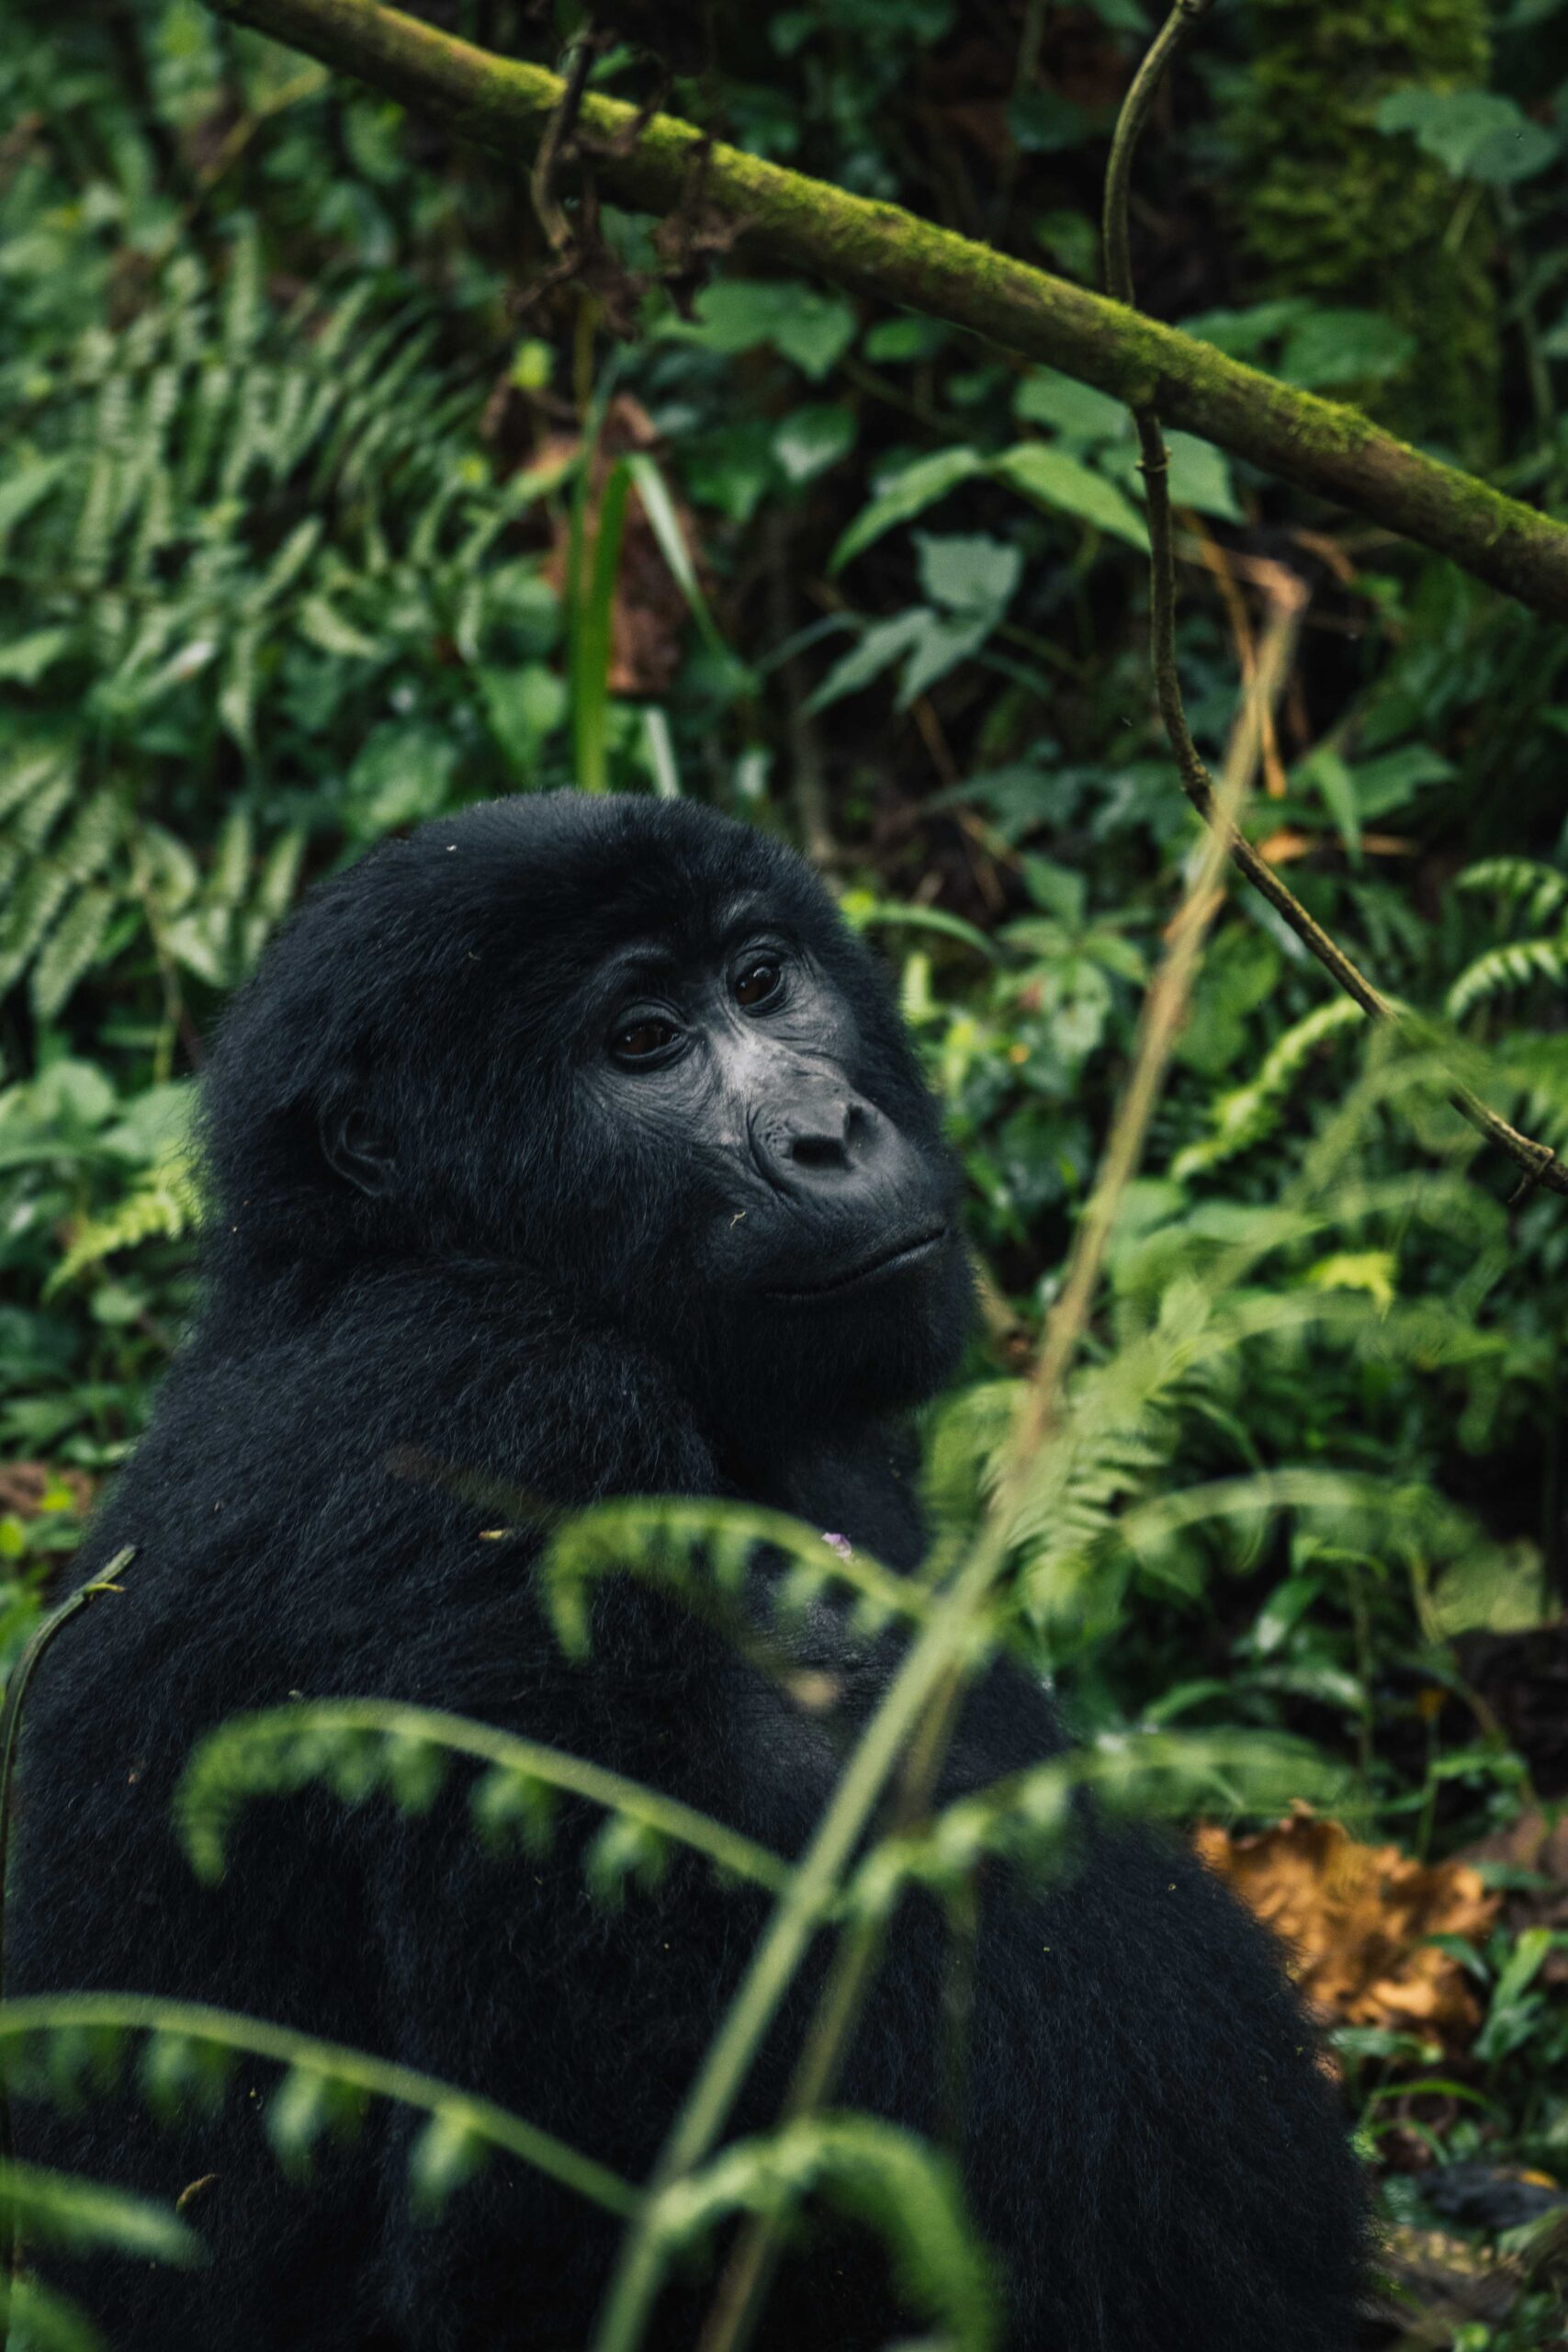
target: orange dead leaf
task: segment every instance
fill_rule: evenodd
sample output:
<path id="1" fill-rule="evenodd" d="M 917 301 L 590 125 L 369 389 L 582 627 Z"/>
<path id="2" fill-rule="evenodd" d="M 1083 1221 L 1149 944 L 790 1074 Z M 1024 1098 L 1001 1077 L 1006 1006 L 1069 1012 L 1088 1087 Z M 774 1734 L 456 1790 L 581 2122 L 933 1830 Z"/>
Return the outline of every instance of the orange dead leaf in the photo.
<path id="1" fill-rule="evenodd" d="M 1291 1972 L 1313 2009 L 1324 2019 L 1432 2033 L 1452 2043 L 1467 2041 L 1479 2024 L 1478 2007 L 1459 1962 L 1426 1940 L 1436 1934 L 1484 1936 L 1496 1917 L 1498 1902 L 1473 1868 L 1457 1860 L 1424 1866 L 1392 1846 L 1371 1847 L 1354 1841 L 1341 1825 L 1302 1811 L 1267 1831 L 1237 1838 L 1219 1827 L 1200 1828 L 1195 1841 L 1201 1857 L 1289 1947 Z"/>

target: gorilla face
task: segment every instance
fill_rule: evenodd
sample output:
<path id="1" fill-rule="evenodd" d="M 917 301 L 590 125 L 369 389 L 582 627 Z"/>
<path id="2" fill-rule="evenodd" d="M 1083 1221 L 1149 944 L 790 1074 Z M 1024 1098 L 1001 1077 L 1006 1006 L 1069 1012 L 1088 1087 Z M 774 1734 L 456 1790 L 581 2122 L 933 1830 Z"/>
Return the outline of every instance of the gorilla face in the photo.
<path id="1" fill-rule="evenodd" d="M 850 997 L 776 896 L 753 890 L 713 909 L 713 939 L 701 953 L 682 955 L 652 935 L 626 942 L 594 975 L 583 1011 L 592 1040 L 579 1080 L 606 1145 L 639 1138 L 648 1162 L 664 1167 L 668 1198 L 679 1205 L 682 1230 L 666 1238 L 666 1272 L 681 1267 L 685 1301 L 671 1300 L 665 1281 L 644 1282 L 644 1295 L 703 1334 L 697 1348 L 709 1374 L 694 1384 L 732 1418 L 740 1396 L 800 1408 L 802 1390 L 830 1408 L 904 1403 L 928 1392 L 951 1367 L 952 1336 L 966 1323 L 967 1272 L 956 1229 L 955 1170 L 924 1117 L 900 1118 L 912 1074 L 896 1064 L 879 1069 Z"/>
<path id="2" fill-rule="evenodd" d="M 785 1408 L 793 1425 L 917 1401 L 951 1372 L 968 1323 L 970 1278 L 956 1228 L 957 1175 L 882 978 L 808 869 L 774 842 L 691 805 L 563 795 L 487 805 L 377 853 L 316 896 L 273 952 L 227 1027 L 209 1084 L 210 1151 L 227 1203 L 220 1229 L 243 1245 L 260 1200 L 310 1208 L 271 1249 L 322 1258 L 497 1254 L 535 1266 L 557 1293 L 582 1300 L 663 1357 L 713 1425 L 755 1433 Z M 290 1158 L 293 1184 L 258 1180 L 255 1162 Z M 281 1098 L 265 1103 L 269 1063 Z M 245 1067 L 245 1095 L 225 1075 Z"/>
<path id="3" fill-rule="evenodd" d="M 784 932 L 760 899 L 729 912 L 715 954 L 692 969 L 651 943 L 637 943 L 611 960 L 596 990 L 610 1007 L 602 1051 L 589 1066 L 584 1082 L 611 1125 L 644 1129 L 682 1170 L 697 1263 L 705 1286 L 805 1310 L 886 1283 L 916 1279 L 953 1243 L 952 1187 L 947 1169 L 863 1091 L 855 1071 L 861 1046 L 850 1005 L 799 940 Z"/>

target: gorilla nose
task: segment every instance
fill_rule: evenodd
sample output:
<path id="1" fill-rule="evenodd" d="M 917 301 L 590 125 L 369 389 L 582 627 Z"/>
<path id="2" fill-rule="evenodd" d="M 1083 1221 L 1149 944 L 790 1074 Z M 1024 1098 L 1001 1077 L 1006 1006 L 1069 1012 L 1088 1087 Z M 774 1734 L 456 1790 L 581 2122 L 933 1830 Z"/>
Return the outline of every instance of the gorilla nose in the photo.
<path id="1" fill-rule="evenodd" d="M 848 1169 L 858 1135 L 863 1135 L 867 1122 L 860 1104 L 847 1099 L 784 1114 L 788 1157 L 796 1166 L 809 1170 Z"/>
<path id="2" fill-rule="evenodd" d="M 836 1091 L 804 1093 L 781 1104 L 755 1123 L 754 1140 L 765 1172 L 784 1189 L 858 1172 L 875 1150 L 878 1114 L 855 1094 Z"/>

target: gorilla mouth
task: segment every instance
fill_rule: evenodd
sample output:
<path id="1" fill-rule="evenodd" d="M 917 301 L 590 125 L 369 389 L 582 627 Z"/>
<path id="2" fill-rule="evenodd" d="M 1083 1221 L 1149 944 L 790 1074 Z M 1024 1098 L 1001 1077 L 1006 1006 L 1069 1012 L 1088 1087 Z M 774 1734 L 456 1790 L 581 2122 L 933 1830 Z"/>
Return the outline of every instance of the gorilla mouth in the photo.
<path id="1" fill-rule="evenodd" d="M 850 1292 L 876 1279 L 908 1270 L 934 1255 L 951 1238 L 951 1227 L 943 1224 L 922 1229 L 818 1283 L 769 1289 L 768 1296 L 785 1301 L 812 1301 Z"/>

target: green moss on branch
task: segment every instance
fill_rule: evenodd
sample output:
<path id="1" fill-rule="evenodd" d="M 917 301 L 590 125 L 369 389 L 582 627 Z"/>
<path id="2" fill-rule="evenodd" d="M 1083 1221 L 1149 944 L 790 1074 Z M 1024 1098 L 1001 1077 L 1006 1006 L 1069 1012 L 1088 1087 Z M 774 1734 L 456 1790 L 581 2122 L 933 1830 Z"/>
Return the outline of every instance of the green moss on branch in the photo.
<path id="1" fill-rule="evenodd" d="M 705 140 L 693 126 L 658 115 L 633 139 L 634 108 L 594 95 L 581 107 L 581 129 L 602 153 L 595 168 L 603 188 L 623 205 L 664 214 L 675 209 L 699 171 L 705 203 L 740 225 L 750 251 L 874 298 L 960 325 L 1026 358 L 1047 362 L 1135 407 L 1147 407 L 1277 475 L 1439 552 L 1540 612 L 1568 618 L 1568 528 L 1393 438 L 1358 412 L 1300 391 L 1100 296 L 885 205 Z M 540 67 L 497 57 L 372 0 L 211 0 L 219 10 L 443 119 L 457 133 L 522 171 L 532 157 L 562 90 L 559 79 Z"/>

